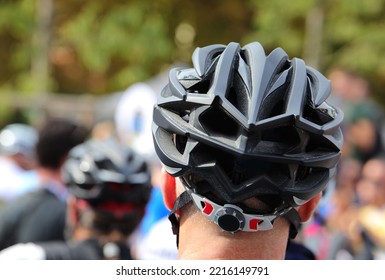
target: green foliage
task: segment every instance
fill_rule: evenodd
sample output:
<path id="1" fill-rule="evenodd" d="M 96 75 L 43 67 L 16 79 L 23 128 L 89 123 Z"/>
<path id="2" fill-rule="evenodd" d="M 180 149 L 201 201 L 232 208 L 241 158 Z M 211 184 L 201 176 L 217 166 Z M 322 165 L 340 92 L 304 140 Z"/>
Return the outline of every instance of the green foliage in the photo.
<path id="1" fill-rule="evenodd" d="M 383 31 L 385 27 L 385 21 L 383 17 L 385 6 L 384 0 L 374 0 L 364 1 L 356 0 L 352 1 L 344 0 L 342 1 L 330 1 L 327 17 L 325 21 L 325 33 L 326 37 L 324 45 L 328 59 L 327 63 L 330 65 L 341 65 L 369 75 L 371 75 L 378 71 L 383 72 L 383 66 L 385 59 L 380 54 L 385 50 L 385 34 Z"/>
<path id="2" fill-rule="evenodd" d="M 286 2 L 278 0 L 249 0 L 255 11 L 252 28 L 245 41 L 257 40 L 263 43 L 269 49 L 281 46 L 288 52 L 289 56 L 302 56 L 306 51 L 311 54 L 312 50 L 306 50 L 305 40 L 307 35 L 311 38 L 317 35 L 306 25 L 307 21 L 314 21 L 310 13 L 316 9 L 323 15 L 322 27 L 320 36 L 321 40 L 318 68 L 325 72 L 334 67 L 343 67 L 360 73 L 370 81 L 373 86 L 373 93 L 378 100 L 382 100 L 382 90 L 385 85 L 385 57 L 381 55 L 385 50 L 385 20 L 383 16 L 385 11 L 385 0 L 302 0 Z"/>
<path id="3" fill-rule="evenodd" d="M 101 73 L 110 73 L 108 82 L 110 90 L 117 90 L 125 87 L 134 82 L 142 80 L 149 77 L 154 74 L 152 67 L 152 63 L 158 61 L 168 61 L 171 56 L 172 48 L 172 44 L 170 39 L 167 34 L 168 30 L 163 20 L 157 12 L 152 9 L 151 4 L 133 5 L 119 5 L 106 9 L 102 2 L 91 2 L 74 18 L 65 24 L 61 29 L 62 40 L 66 41 L 76 50 L 77 54 L 85 68 L 90 72 Z"/>
<path id="4" fill-rule="evenodd" d="M 118 0 L 112 1 L 90 0 L 51 0 L 54 5 L 49 33 L 50 37 L 47 54 L 51 81 L 45 90 L 54 92 L 103 94 L 122 89 L 135 82 L 149 78 L 174 62 L 188 62 L 194 47 L 214 43 L 227 43 L 231 41 L 240 41 L 244 44 L 256 40 L 263 44 L 267 52 L 278 46 L 283 47 L 291 57 L 296 56 L 303 57 L 307 55 L 313 56 L 319 64 L 319 68 L 324 72 L 335 66 L 342 66 L 356 71 L 368 77 L 379 98 L 385 83 L 385 57 L 381 55 L 385 50 L 385 0 L 299 0 L 293 1 L 271 0 L 197 0 L 193 1 L 161 0 Z M 12 90 L 24 92 L 32 92 L 38 88 L 34 64 L 38 59 L 34 39 L 40 28 L 37 24 L 38 11 L 46 11 L 46 7 L 38 4 L 48 0 L 23 0 L 7 1 L 3 0 L 0 9 L 0 60 L 2 64 L 0 71 L 0 90 Z M 190 43 L 183 45 L 175 39 L 175 32 L 182 22 L 193 29 L 195 35 Z M 312 26 L 317 20 L 314 11 L 321 15 L 319 31 Z M 318 42 L 319 52 L 308 45 L 308 41 Z"/>
<path id="5" fill-rule="evenodd" d="M 35 27 L 34 24 L 34 1 L 24 0 L 18 1 L 5 1 L 1 3 L 0 14 L 0 59 L 2 66 L 0 69 L 0 88 L 5 83 L 12 84 L 17 81 L 17 75 L 22 72 L 27 72 L 29 68 L 31 56 L 31 43 L 32 39 L 31 35 Z"/>
<path id="6" fill-rule="evenodd" d="M 13 36 L 23 39 L 24 36 L 32 31 L 34 27 L 34 10 L 35 6 L 33 1 L 23 0 L 17 1 L 5 1 L 1 3 L 0 16 L 0 27 L 2 31 L 7 30 L 11 32 Z"/>
<path id="7" fill-rule="evenodd" d="M 256 40 L 262 43 L 268 50 L 281 45 L 290 56 L 294 55 L 299 56 L 302 52 L 305 28 L 306 15 L 312 7 L 315 1 L 302 0 L 286 2 L 275 0 L 250 0 L 251 3 L 255 12 L 253 19 L 253 23 L 252 30 L 246 38 L 246 41 L 251 41 Z"/>

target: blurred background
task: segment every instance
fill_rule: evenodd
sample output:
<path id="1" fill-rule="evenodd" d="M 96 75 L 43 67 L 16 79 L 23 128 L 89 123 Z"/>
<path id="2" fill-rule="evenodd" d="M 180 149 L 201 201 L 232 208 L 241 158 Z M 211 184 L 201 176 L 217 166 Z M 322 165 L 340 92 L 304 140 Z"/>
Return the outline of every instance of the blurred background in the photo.
<path id="1" fill-rule="evenodd" d="M 147 80 L 165 71 L 174 63 L 190 63 L 191 54 L 195 47 L 215 43 L 226 44 L 231 41 L 238 41 L 244 44 L 256 40 L 261 42 L 268 52 L 279 45 L 291 56 L 303 57 L 307 63 L 318 68 L 324 73 L 337 66 L 358 73 L 370 81 L 372 96 L 381 104 L 385 104 L 382 90 L 385 85 L 385 56 L 380 55 L 385 52 L 385 0 L 302 0 L 286 2 L 275 0 L 202 0 L 188 1 L 166 0 L 116 0 L 112 1 L 92 0 L 77 1 L 73 0 L 0 0 L 0 127 L 7 123 L 25 120 L 31 122 L 45 114 L 62 114 L 76 117 L 87 123 L 95 123 L 95 114 L 104 114 L 96 111 L 94 105 L 105 97 L 124 90 L 136 82 Z"/>
<path id="2" fill-rule="evenodd" d="M 26 123 L 34 125 L 49 117 L 63 117 L 72 119 L 93 129 L 93 137 L 104 138 L 117 131 L 120 138 L 153 160 L 151 128 L 152 108 L 155 98 L 167 81 L 167 72 L 172 66 L 191 64 L 191 55 L 195 48 L 211 44 L 226 44 L 236 40 L 243 45 L 258 40 L 268 53 L 276 47 L 282 47 L 290 57 L 302 57 L 308 65 L 318 69 L 333 81 L 331 99 L 345 112 L 345 122 L 342 128 L 345 139 L 340 165 L 311 223 L 304 226 L 299 239 L 311 249 L 317 259 L 385 259 L 385 132 L 384 117 L 385 97 L 383 92 L 385 82 L 385 0 L 300 0 L 292 1 L 270 0 L 196 0 L 192 1 L 170 0 L 82 0 L 0 0 L 0 129 L 11 123 Z M 134 135 L 138 135 L 137 140 L 127 139 Z M 381 156 L 381 161 L 370 161 Z"/>

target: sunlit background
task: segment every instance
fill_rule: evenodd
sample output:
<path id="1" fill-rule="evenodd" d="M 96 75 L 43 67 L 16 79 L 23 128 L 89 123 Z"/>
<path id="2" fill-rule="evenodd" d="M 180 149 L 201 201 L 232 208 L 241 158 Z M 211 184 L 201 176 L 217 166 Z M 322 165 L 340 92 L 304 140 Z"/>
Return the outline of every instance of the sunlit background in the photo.
<path id="1" fill-rule="evenodd" d="M 385 93 L 385 0 L 299 0 L 293 1 L 271 0 L 82 0 L 0 0 L 0 129 L 11 123 L 28 123 L 36 126 L 47 117 L 64 117 L 73 119 L 94 129 L 95 133 L 105 133 L 116 129 L 122 138 L 144 153 L 154 154 L 151 134 L 152 106 L 156 96 L 167 82 L 167 72 L 171 67 L 191 64 L 191 56 L 195 48 L 211 44 L 227 44 L 235 40 L 243 45 L 258 40 L 268 53 L 278 47 L 282 47 L 290 57 L 302 57 L 309 66 L 317 68 L 333 81 L 332 99 L 345 111 L 346 122 L 342 125 L 345 141 L 336 180 L 331 181 L 330 192 L 326 192 L 313 221 L 303 232 L 303 240 L 314 252 L 319 259 L 338 259 L 361 258 L 360 251 L 342 255 L 337 254 L 336 238 L 324 230 L 328 227 L 350 240 L 352 245 L 363 245 L 363 227 L 377 244 L 370 259 L 385 259 L 385 215 L 383 211 L 385 203 L 385 176 L 368 182 L 360 169 L 368 159 L 385 153 L 385 127 L 384 122 Z M 359 200 L 364 206 L 371 187 L 373 200 L 383 199 L 372 211 L 356 207 Z M 131 140 L 132 135 L 141 136 Z"/>
<path id="2" fill-rule="evenodd" d="M 344 67 L 359 73 L 370 80 L 373 97 L 383 104 L 385 100 L 381 91 L 385 86 L 385 42 L 385 0 L 305 0 L 291 1 L 269 0 L 200 0 L 188 1 L 166 0 L 118 0 L 114 1 L 88 0 L 83 1 L 67 0 L 2 0 L 0 6 L 0 126 L 16 118 L 15 112 L 22 108 L 24 117 L 36 118 L 44 111 L 60 113 L 76 110 L 75 115 L 81 110 L 86 122 L 92 122 L 95 114 L 92 104 L 102 97 L 124 90 L 133 83 L 146 80 L 165 71 L 174 63 L 189 63 L 191 54 L 195 47 L 215 43 L 225 44 L 231 41 L 238 41 L 243 44 L 256 40 L 261 42 L 268 51 L 279 46 L 285 49 L 291 57 L 296 56 L 304 58 L 308 64 L 317 67 L 325 73 L 334 67 Z"/>

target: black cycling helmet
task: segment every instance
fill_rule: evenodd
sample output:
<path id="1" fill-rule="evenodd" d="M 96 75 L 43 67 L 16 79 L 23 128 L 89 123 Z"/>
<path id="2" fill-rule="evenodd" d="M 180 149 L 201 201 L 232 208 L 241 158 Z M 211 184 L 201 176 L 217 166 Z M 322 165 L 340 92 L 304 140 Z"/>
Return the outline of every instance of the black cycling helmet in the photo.
<path id="1" fill-rule="evenodd" d="M 154 108 L 153 123 L 153 135 L 156 151 L 166 171 L 173 176 L 180 176 L 188 191 L 201 197 L 208 197 L 219 203 L 238 203 L 252 197 L 258 197 L 272 206 L 272 214 L 278 209 L 288 209 L 302 204 L 324 190 L 335 171 L 343 141 L 340 125 L 343 119 L 343 114 L 341 110 L 330 105 L 326 101 L 331 89 L 330 81 L 315 69 L 305 65 L 304 61 L 298 58 L 289 59 L 286 53 L 279 47 L 266 56 L 262 46 L 255 41 L 241 48 L 237 42 L 226 45 L 213 45 L 196 49 L 192 57 L 194 68 L 186 69 L 172 69 L 169 74 L 169 83 L 162 91 Z"/>
<path id="2" fill-rule="evenodd" d="M 63 177 L 64 183 L 68 186 L 71 193 L 76 197 L 87 201 L 96 209 L 114 212 L 119 211 L 129 212 L 132 210 L 143 209 L 148 202 L 152 188 L 150 168 L 144 159 L 138 154 L 128 147 L 114 140 L 97 140 L 91 139 L 73 148 L 69 153 L 68 158 L 63 167 Z"/>

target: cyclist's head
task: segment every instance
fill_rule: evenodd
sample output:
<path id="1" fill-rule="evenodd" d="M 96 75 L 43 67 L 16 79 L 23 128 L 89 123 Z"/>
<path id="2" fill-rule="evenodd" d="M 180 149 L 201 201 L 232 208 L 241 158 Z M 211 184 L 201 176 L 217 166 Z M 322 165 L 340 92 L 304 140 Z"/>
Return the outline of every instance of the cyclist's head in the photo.
<path id="1" fill-rule="evenodd" d="M 277 216 L 284 216 L 291 220 L 293 208 L 302 205 L 323 191 L 334 174 L 343 141 L 340 125 L 343 118 L 343 112 L 325 102 L 331 90 L 330 82 L 318 71 L 308 66 L 299 58 L 290 59 L 282 49 L 278 48 L 266 55 L 262 46 L 256 41 L 241 48 L 237 42 L 226 45 L 212 45 L 196 49 L 192 57 L 194 68 L 170 70 L 169 82 L 159 96 L 153 114 L 153 135 L 156 151 L 165 169 L 171 176 L 180 177 L 185 189 L 202 213 L 226 230 L 232 232 L 240 230 L 252 231 L 272 228 L 272 223 Z M 254 214 L 239 203 L 250 198 L 257 198 L 269 207 Z"/>
<path id="2" fill-rule="evenodd" d="M 53 170 L 60 170 L 61 167 L 70 149 L 86 140 L 89 134 L 89 130 L 82 125 L 68 119 L 56 118 L 48 119 L 41 127 L 39 131 L 39 138 L 36 147 L 36 154 L 39 165 L 43 168 Z"/>
<path id="3" fill-rule="evenodd" d="M 152 187 L 150 170 L 145 160 L 131 149 L 112 139 L 106 140 L 97 140 L 91 139 L 71 149 L 63 168 L 63 181 L 68 186 L 71 193 L 80 201 L 87 205 L 87 207 L 92 209 L 95 214 L 95 219 L 93 219 L 93 226 L 101 231 L 107 232 L 113 229 L 117 229 L 127 235 L 131 233 L 139 224 L 144 214 L 145 207 L 150 197 Z"/>
<path id="4" fill-rule="evenodd" d="M 4 155 L 22 155 L 26 161 L 35 161 L 35 148 L 38 138 L 38 134 L 37 130 L 33 127 L 29 125 L 25 124 L 14 123 L 6 126 L 1 130 L 0 135 L 0 153 Z"/>

